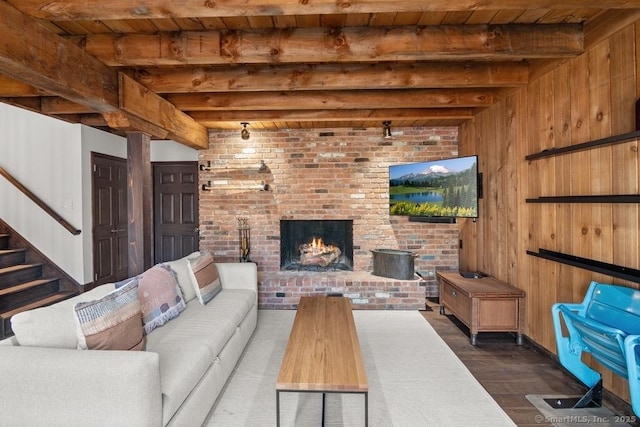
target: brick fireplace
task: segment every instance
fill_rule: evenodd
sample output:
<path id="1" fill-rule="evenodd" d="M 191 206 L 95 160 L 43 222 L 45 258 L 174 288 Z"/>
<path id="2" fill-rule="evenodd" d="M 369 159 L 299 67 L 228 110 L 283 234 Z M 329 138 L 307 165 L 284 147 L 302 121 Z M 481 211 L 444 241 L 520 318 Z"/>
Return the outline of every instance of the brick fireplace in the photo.
<path id="1" fill-rule="evenodd" d="M 201 249 L 211 249 L 219 261 L 239 261 L 238 217 L 248 217 L 251 230 L 250 259 L 257 263 L 259 272 L 259 304 L 261 308 L 295 308 L 300 295 L 340 293 L 351 298 L 356 307 L 409 309 L 424 308 L 424 296 L 437 296 L 435 277 L 436 269 L 458 269 L 458 224 L 410 222 L 407 217 L 390 217 L 388 213 L 388 168 L 390 164 L 404 163 L 450 157 L 457 154 L 457 127 L 427 128 L 394 128 L 394 138 L 383 140 L 380 129 L 345 129 L 252 131 L 250 140 L 242 140 L 238 131 L 210 132 L 210 148 L 199 152 L 199 164 L 211 164 L 211 168 L 200 172 L 200 184 L 211 184 L 211 189 L 200 191 L 200 211 Z M 319 271 L 298 270 L 281 272 L 281 221 L 347 220 L 351 226 L 351 270 Z M 415 268 L 426 273 L 425 279 L 397 280 L 372 275 L 372 250 L 380 248 L 408 250 L 417 253 Z"/>

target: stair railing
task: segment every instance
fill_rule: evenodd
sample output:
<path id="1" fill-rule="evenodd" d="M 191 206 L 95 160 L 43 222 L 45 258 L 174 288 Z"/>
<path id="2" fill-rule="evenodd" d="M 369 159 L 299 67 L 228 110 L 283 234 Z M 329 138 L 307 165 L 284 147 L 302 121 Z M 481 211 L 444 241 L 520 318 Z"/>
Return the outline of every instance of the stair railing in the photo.
<path id="1" fill-rule="evenodd" d="M 82 231 L 74 227 L 60 215 L 22 184 L 8 172 L 4 168 L 0 167 L 0 175 L 4 176 L 7 180 L 41 208 L 49 215 L 66 229 L 73 235 L 79 235 Z"/>

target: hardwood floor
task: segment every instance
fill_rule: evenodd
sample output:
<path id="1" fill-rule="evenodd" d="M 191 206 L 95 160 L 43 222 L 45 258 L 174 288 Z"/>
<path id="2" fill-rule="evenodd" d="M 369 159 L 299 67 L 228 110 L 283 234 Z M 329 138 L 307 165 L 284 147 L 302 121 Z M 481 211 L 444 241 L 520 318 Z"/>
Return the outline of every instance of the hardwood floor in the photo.
<path id="1" fill-rule="evenodd" d="M 421 312 L 433 327 L 476 378 L 518 426 L 543 426 L 552 424 L 536 422 L 536 416 L 541 414 L 526 398 L 526 394 L 551 394 L 581 396 L 586 391 L 585 387 L 564 370 L 560 366 L 551 356 L 525 339 L 522 346 L 515 345 L 515 335 L 507 333 L 479 333 L 478 346 L 471 346 L 469 338 L 469 330 L 453 316 L 439 314 L 438 302 L 428 301 L 426 306 L 432 310 Z M 603 405 L 620 415 L 634 415 L 629 405 L 619 399 L 609 400 L 605 390 Z"/>

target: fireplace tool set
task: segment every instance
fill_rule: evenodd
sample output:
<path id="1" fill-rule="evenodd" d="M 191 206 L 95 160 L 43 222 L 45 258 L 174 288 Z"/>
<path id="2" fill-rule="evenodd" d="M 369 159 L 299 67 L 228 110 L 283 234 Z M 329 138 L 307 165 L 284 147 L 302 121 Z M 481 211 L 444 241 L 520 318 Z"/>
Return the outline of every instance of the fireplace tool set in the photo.
<path id="1" fill-rule="evenodd" d="M 237 217 L 238 224 L 239 238 L 240 262 L 251 262 L 249 257 L 250 251 L 250 234 L 249 217 Z"/>

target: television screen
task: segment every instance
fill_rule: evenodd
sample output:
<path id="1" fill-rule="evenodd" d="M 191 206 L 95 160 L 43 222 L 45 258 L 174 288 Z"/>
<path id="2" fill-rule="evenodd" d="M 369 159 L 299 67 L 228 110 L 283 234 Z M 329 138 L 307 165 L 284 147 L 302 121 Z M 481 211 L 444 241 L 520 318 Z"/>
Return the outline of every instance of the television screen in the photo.
<path id="1" fill-rule="evenodd" d="M 457 217 L 478 218 L 478 178 L 477 155 L 405 164 L 393 165 L 389 166 L 389 190 L 390 214 L 421 217 Z"/>

